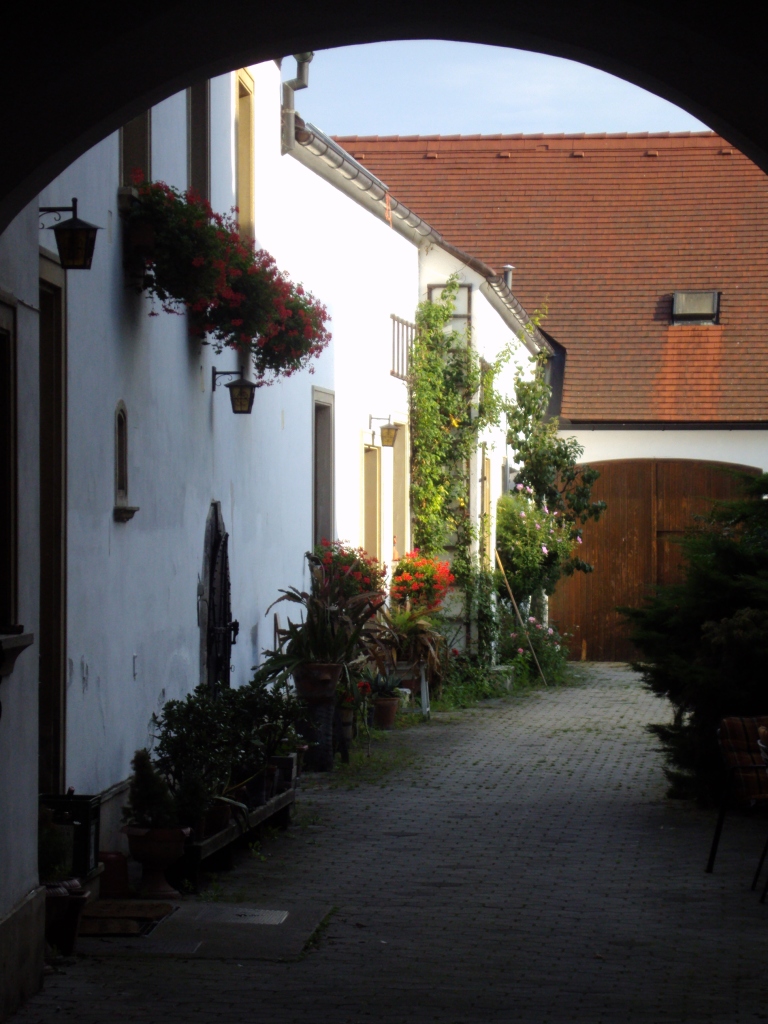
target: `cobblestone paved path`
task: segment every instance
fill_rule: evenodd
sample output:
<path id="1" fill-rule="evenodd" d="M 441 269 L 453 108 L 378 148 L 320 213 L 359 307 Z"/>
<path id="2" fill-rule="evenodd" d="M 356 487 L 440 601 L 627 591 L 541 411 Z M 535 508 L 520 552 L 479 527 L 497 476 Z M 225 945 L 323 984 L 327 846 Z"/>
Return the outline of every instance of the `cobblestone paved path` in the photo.
<path id="1" fill-rule="evenodd" d="M 298 963 L 82 959 L 58 976 L 14 1020 L 18 1024 L 72 1020 L 88 1024 L 116 1021 L 182 1024 L 419 1022 L 450 1024 L 607 1024 L 685 1022 L 735 1024 L 768 1019 L 768 910 L 748 888 L 765 833 L 766 821 L 738 818 L 727 822 L 714 876 L 703 872 L 715 815 L 664 799 L 660 759 L 643 725 L 664 715 L 664 705 L 643 691 L 625 666 L 589 666 L 582 684 L 498 703 L 398 735 L 392 740 L 417 750 L 416 763 L 374 784 L 348 790 L 317 788 L 302 796 L 302 826 L 265 845 L 266 862 L 250 857 L 221 881 L 224 898 L 255 900 L 268 908 L 306 900 L 338 907 L 316 949 Z"/>

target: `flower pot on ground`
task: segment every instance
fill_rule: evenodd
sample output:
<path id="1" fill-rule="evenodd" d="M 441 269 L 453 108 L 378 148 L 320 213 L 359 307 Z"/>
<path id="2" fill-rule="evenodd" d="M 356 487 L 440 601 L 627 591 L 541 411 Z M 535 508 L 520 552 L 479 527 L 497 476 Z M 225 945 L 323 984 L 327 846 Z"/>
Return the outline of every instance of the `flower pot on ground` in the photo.
<path id="1" fill-rule="evenodd" d="M 383 696 L 374 698 L 373 703 L 374 707 L 373 724 L 376 729 L 388 730 L 393 728 L 395 723 L 396 717 L 400 702 L 400 698 L 396 696 L 390 697 Z"/>
<path id="2" fill-rule="evenodd" d="M 297 623 L 289 620 L 287 628 L 279 631 L 277 648 L 266 652 L 266 659 L 256 673 L 255 680 L 264 683 L 273 680 L 282 681 L 292 673 L 298 696 L 307 704 L 311 721 L 310 732 L 314 732 L 308 763 L 317 770 L 325 771 L 333 769 L 333 723 L 336 689 L 343 667 L 355 661 L 373 640 L 369 625 L 383 601 L 381 590 L 362 591 L 347 586 L 349 581 L 344 568 L 340 570 L 332 554 L 319 555 L 309 552 L 305 555 L 310 566 L 311 582 L 309 591 L 300 591 L 293 587 L 281 592 L 282 596 L 272 605 L 285 601 L 301 606 L 303 620 Z M 324 557 L 331 557 L 329 565 L 324 564 Z"/>
<path id="3" fill-rule="evenodd" d="M 180 893 L 169 884 L 165 876 L 165 870 L 180 860 L 184 853 L 185 842 L 191 831 L 189 828 L 143 828 L 136 826 L 126 825 L 121 829 L 127 837 L 131 856 L 142 865 L 141 896 L 148 899 L 164 899 L 178 897 Z"/>
<path id="4" fill-rule="evenodd" d="M 180 895 L 166 880 L 164 871 L 183 856 L 185 840 L 191 829 L 179 827 L 175 800 L 167 782 L 153 764 L 148 750 L 137 750 L 132 761 L 133 774 L 129 791 L 129 803 L 123 808 L 123 818 L 127 823 L 122 830 L 128 839 L 131 856 L 142 865 L 143 871 L 140 894 L 147 898 L 163 898 Z"/>
<path id="5" fill-rule="evenodd" d="M 82 912 L 90 898 L 90 893 L 82 889 L 78 878 L 46 884 L 45 927 L 45 938 L 48 945 L 62 955 L 69 956 L 74 952 L 80 919 Z"/>

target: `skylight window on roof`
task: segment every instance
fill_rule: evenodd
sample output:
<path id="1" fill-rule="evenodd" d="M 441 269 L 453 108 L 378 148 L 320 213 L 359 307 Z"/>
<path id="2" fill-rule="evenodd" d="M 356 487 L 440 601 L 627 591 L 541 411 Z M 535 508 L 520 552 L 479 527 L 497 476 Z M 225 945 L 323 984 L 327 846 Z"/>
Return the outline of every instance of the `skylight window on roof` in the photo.
<path id="1" fill-rule="evenodd" d="M 673 294 L 672 323 L 697 323 L 704 324 L 717 322 L 719 310 L 719 291 L 678 291 Z"/>

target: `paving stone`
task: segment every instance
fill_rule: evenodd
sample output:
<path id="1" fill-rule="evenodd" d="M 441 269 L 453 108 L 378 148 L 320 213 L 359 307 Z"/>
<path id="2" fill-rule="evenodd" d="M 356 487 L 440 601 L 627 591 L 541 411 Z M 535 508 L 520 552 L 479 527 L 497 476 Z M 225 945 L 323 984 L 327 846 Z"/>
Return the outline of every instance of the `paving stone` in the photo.
<path id="1" fill-rule="evenodd" d="M 392 738 L 418 752 L 416 763 L 377 784 L 345 789 L 316 784 L 300 796 L 302 826 L 263 844 L 261 856 L 247 857 L 217 882 L 220 897 L 266 907 L 329 904 L 336 908 L 316 948 L 296 963 L 225 960 L 79 958 L 18 1013 L 17 1024 L 44 1024 L 68 1018 L 83 1024 L 104 1024 L 106 1020 L 198 1024 L 268 1020 L 272 1024 L 376 1024 L 382 1022 L 461 1024 L 682 1024 L 743 1024 L 768 1019 L 765 978 L 768 955 L 768 912 L 748 886 L 768 827 L 764 818 L 736 817 L 727 820 L 714 875 L 703 873 L 715 814 L 665 798 L 660 756 L 644 726 L 669 714 L 664 704 L 647 693 L 625 665 L 587 665 L 581 684 L 502 701 L 435 721 Z"/>

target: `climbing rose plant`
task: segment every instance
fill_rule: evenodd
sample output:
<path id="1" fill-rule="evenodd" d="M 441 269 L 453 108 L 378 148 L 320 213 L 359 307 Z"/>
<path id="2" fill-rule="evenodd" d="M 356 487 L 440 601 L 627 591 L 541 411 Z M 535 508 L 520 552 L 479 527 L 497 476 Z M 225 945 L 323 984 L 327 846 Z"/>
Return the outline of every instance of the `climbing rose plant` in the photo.
<path id="1" fill-rule="evenodd" d="M 146 238 L 142 259 L 140 288 L 159 300 L 164 311 L 178 314 L 189 311 L 192 332 L 206 336 L 217 353 L 228 347 L 248 355 L 253 364 L 257 386 L 269 385 L 302 369 L 321 353 L 331 339 L 327 327 L 330 318 L 324 306 L 279 269 L 269 253 L 240 238 L 235 212 L 225 215 L 214 212 L 208 202 L 191 189 L 183 192 L 163 182 L 143 182 L 138 178 L 138 200 L 127 213 L 127 228 Z"/>
<path id="2" fill-rule="evenodd" d="M 531 486 L 518 483 L 515 490 L 501 497 L 497 504 L 496 533 L 496 546 L 510 584 L 519 599 L 525 598 L 540 587 L 549 594 L 562 571 L 562 566 L 571 556 L 573 549 L 580 544 L 580 539 L 569 520 L 558 509 L 552 510 L 545 502 L 538 504 Z"/>
<path id="3" fill-rule="evenodd" d="M 440 606 L 448 591 L 455 582 L 448 562 L 443 562 L 423 556 L 415 549 L 400 560 L 394 571 L 390 591 L 391 600 L 396 604 L 410 603 L 411 607 L 423 607 L 429 610 L 435 610 Z"/>

